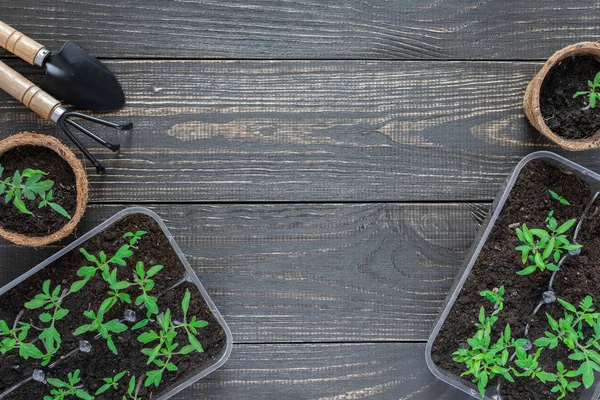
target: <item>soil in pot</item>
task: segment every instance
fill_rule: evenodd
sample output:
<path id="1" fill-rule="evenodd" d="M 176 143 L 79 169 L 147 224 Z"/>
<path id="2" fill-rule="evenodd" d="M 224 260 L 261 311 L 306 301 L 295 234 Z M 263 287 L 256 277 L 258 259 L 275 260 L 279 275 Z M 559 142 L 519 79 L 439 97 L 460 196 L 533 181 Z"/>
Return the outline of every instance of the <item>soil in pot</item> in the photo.
<path id="1" fill-rule="evenodd" d="M 594 79 L 595 75 L 600 71 L 600 62 L 594 56 L 582 55 L 578 56 L 568 57 L 550 69 L 542 84 L 540 91 L 540 109 L 545 122 L 549 128 L 559 136 L 569 139 L 583 139 L 594 135 L 600 128 L 600 105 L 586 110 L 581 110 L 589 104 L 587 96 L 572 97 L 576 92 L 589 90 L 587 82 Z"/>
<path id="2" fill-rule="evenodd" d="M 77 192 L 75 175 L 68 163 L 55 152 L 47 147 L 29 145 L 11 148 L 0 157 L 0 163 L 4 168 L 2 179 L 13 176 L 17 170 L 21 172 L 28 168 L 41 170 L 49 174 L 44 176 L 43 180 L 54 180 L 53 192 L 54 202 L 62 206 L 72 217 L 76 211 L 77 201 Z M 41 237 L 49 235 L 61 229 L 69 220 L 48 207 L 38 208 L 39 200 L 37 196 L 35 200 L 24 199 L 27 209 L 33 212 L 33 216 L 18 211 L 13 204 L 4 202 L 4 196 L 0 196 L 0 225 L 8 231 L 34 237 Z"/>
<path id="3" fill-rule="evenodd" d="M 492 309 L 490 302 L 480 296 L 480 292 L 504 286 L 506 291 L 504 297 L 505 307 L 494 327 L 503 327 L 507 324 L 511 325 L 514 338 L 523 337 L 526 325 L 531 322 L 531 315 L 548 285 L 551 272 L 537 272 L 521 277 L 515 273 L 524 268 L 520 254 L 514 249 L 520 244 L 514 230 L 525 222 L 528 227 L 545 227 L 545 219 L 550 209 L 554 211 L 554 215 L 560 223 L 572 218 L 580 218 L 591 195 L 589 185 L 576 175 L 544 160 L 534 160 L 524 166 L 509 195 L 473 267 L 432 347 L 432 359 L 439 368 L 455 376 L 459 376 L 465 370 L 464 365 L 453 361 L 453 352 L 466 345 L 466 340 L 474 335 L 476 321 L 480 307 L 484 306 L 488 312 Z M 517 378 L 515 384 L 504 383 L 501 388 L 502 400 L 549 399 L 556 398 L 550 391 L 552 384 L 545 385 L 529 378 Z M 555 371 L 556 360 L 544 356 L 540 361 L 540 365 L 547 370 Z M 570 206 L 561 204 L 548 194 L 549 189 L 561 194 L 570 202 Z M 561 269 L 561 279 L 567 278 L 573 281 L 577 278 L 576 272 L 570 272 L 565 268 L 565 274 Z M 493 387 L 496 382 L 489 382 L 488 388 Z M 577 393 L 567 398 L 579 398 Z M 578 303 L 582 298 L 578 298 L 573 302 Z M 538 312 L 537 317 L 545 322 Z M 497 334 L 491 340 L 498 340 Z M 544 323 L 543 330 L 548 328 Z M 530 338 L 535 334 L 530 332 Z"/>
<path id="4" fill-rule="evenodd" d="M 134 255 L 127 259 L 127 265 L 118 267 L 119 280 L 134 280 L 131 272 L 138 261 L 142 261 L 149 268 L 154 265 L 164 265 L 163 269 L 154 277 L 155 286 L 151 292 L 158 297 L 158 304 L 161 311 L 172 310 L 174 320 L 182 321 L 181 303 L 187 289 L 191 292 L 191 300 L 188 315 L 207 321 L 209 326 L 198 330 L 197 338 L 205 352 L 176 356 L 177 371 L 166 372 L 159 387 L 152 386 L 147 388 L 142 385 L 138 396 L 145 399 L 155 398 L 181 383 L 188 377 L 213 364 L 220 356 L 226 345 L 226 336 L 223 328 L 216 319 L 196 286 L 186 282 L 172 289 L 173 285 L 181 281 L 186 271 L 168 239 L 154 219 L 144 214 L 131 214 L 102 231 L 82 245 L 91 254 L 98 254 L 102 249 L 111 257 L 124 242 L 123 233 L 143 230 L 148 232 L 132 249 Z M 107 347 L 106 341 L 101 338 L 95 339 L 95 333 L 87 333 L 77 337 L 72 334 L 76 328 L 91 321 L 83 316 L 84 311 L 98 309 L 103 299 L 107 297 L 108 285 L 101 277 L 95 276 L 81 291 L 68 295 L 63 301 L 63 307 L 69 310 L 67 316 L 55 324 L 63 339 L 61 348 L 53 360 L 57 360 L 78 348 L 80 339 L 88 340 L 92 345 L 91 353 L 77 352 L 58 362 L 53 368 L 40 367 L 40 361 L 33 359 L 23 360 L 14 350 L 0 357 L 0 393 L 13 385 L 30 377 L 34 369 L 42 369 L 47 376 L 66 380 L 67 373 L 80 369 L 84 389 L 92 395 L 104 383 L 101 379 L 111 377 L 122 371 L 127 371 L 118 390 L 109 390 L 95 398 L 121 400 L 126 391 L 130 376 L 145 380 L 145 371 L 157 368 L 145 365 L 148 357 L 141 353 L 142 347 L 150 347 L 137 342 L 137 336 L 152 329 L 159 330 L 155 323 L 150 322 L 148 326 L 137 331 L 128 330 L 114 336 L 119 355 L 113 354 Z M 79 279 L 77 272 L 80 267 L 90 264 L 77 249 L 70 252 L 0 296 L 0 318 L 11 325 L 20 312 L 24 309 L 23 305 L 40 292 L 44 281 L 50 279 L 53 287 L 58 284 L 68 288 L 72 282 Z M 17 400 L 41 399 L 51 391 L 47 384 L 29 380 L 5 398 Z M 126 309 L 137 307 L 120 303 L 111 309 L 105 320 L 122 319 Z M 40 310 L 26 310 L 20 320 L 35 325 L 43 325 L 38 318 Z M 137 295 L 136 288 L 127 288 L 133 300 Z M 177 336 L 182 346 L 187 344 L 186 338 Z M 143 317 L 144 312 L 137 309 L 138 319 Z M 129 328 L 135 323 L 126 323 Z"/>

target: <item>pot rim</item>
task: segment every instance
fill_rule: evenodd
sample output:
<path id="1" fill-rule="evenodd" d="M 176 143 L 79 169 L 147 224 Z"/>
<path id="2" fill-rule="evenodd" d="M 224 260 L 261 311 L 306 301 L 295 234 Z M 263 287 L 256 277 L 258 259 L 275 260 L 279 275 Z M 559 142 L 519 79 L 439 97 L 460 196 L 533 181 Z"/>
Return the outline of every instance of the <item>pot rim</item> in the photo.
<path id="1" fill-rule="evenodd" d="M 0 236 L 18 245 L 34 247 L 41 247 L 53 243 L 62 239 L 72 233 L 80 221 L 85 212 L 89 196 L 87 174 L 81 162 L 70 149 L 65 146 L 57 139 L 51 136 L 28 132 L 22 132 L 0 141 L 0 156 L 9 150 L 18 147 L 31 145 L 45 147 L 53 151 L 68 163 L 74 173 L 77 193 L 76 198 L 76 209 L 71 219 L 57 231 L 45 236 L 31 236 L 7 230 L 0 224 Z"/>

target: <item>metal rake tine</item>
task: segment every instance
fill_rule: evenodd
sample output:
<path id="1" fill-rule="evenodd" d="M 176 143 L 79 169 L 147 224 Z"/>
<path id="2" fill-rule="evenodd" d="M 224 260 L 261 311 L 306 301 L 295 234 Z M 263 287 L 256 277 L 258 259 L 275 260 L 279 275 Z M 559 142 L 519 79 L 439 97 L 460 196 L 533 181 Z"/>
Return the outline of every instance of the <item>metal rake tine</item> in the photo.
<path id="1" fill-rule="evenodd" d="M 118 151 L 120 148 L 120 144 L 113 144 L 101 138 L 83 126 L 76 122 L 70 119 L 68 115 L 65 118 L 65 122 L 69 124 L 81 132 L 85 134 L 89 137 L 93 139 L 107 148 L 114 152 Z"/>
<path id="2" fill-rule="evenodd" d="M 88 121 L 96 123 L 109 127 L 120 130 L 130 130 L 134 127 L 132 123 L 123 124 L 119 124 L 101 119 L 101 118 L 94 117 L 89 115 L 77 112 L 67 112 L 68 116 L 78 117 Z"/>
<path id="3" fill-rule="evenodd" d="M 98 174 L 103 174 L 105 171 L 105 167 L 96 159 L 91 155 L 87 149 L 75 136 L 70 130 L 62 118 L 59 123 L 63 131 L 75 145 L 84 155 L 95 167 Z"/>

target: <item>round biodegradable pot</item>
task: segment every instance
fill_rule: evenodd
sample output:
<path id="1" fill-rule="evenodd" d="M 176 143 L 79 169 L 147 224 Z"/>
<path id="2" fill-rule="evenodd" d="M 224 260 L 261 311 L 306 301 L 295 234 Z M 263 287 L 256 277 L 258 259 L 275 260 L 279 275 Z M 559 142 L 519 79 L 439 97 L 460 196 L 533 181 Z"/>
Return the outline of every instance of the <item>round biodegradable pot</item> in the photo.
<path id="1" fill-rule="evenodd" d="M 0 236 L 18 245 L 34 247 L 41 247 L 63 239 L 74 231 L 85 211 L 88 199 L 88 179 L 83 165 L 73 152 L 53 137 L 27 132 L 23 132 L 0 141 L 0 160 L 4 160 L 5 166 L 12 164 L 12 169 L 22 171 L 27 168 L 40 169 L 49 174 L 47 179 L 53 180 L 54 176 L 68 177 L 64 183 L 56 179 L 52 189 L 55 197 L 65 202 L 60 206 L 68 203 L 71 219 L 57 215 L 64 219 L 64 224 L 60 225 L 63 219 L 54 218 L 53 224 L 58 226 L 54 229 L 48 224 L 48 231 L 42 234 L 35 232 L 34 225 L 46 224 L 46 221 L 34 220 L 29 224 L 24 222 L 29 215 L 25 214 L 21 215 L 12 213 L 21 213 L 16 207 L 0 209 Z M 44 212 L 49 213 L 53 212 L 50 207 L 46 207 L 42 210 L 30 205 L 30 209 L 34 214 L 31 218 Z M 43 154 L 47 164 L 45 169 L 39 166 L 41 157 L 35 157 L 36 154 Z M 14 174 L 3 171 L 2 180 Z M 15 229 L 18 223 L 28 229 Z M 73 173 L 65 172 L 65 168 L 70 168 Z M 5 195 L 1 195 L 0 200 L 4 203 Z M 27 163 L 27 157 L 31 158 L 31 163 Z M 13 204 L 2 204 L 7 207 Z"/>
<path id="2" fill-rule="evenodd" d="M 571 139 L 557 134 L 549 128 L 541 112 L 540 95 L 545 78 L 552 69 L 566 59 L 575 56 L 593 56 L 600 60 L 600 43 L 594 42 L 582 42 L 565 47 L 553 54 L 529 84 L 526 90 L 524 101 L 524 108 L 525 114 L 531 124 L 541 133 L 549 139 L 565 149 L 569 150 L 578 151 L 600 147 L 600 130 L 591 133 L 588 137 L 580 139 Z"/>

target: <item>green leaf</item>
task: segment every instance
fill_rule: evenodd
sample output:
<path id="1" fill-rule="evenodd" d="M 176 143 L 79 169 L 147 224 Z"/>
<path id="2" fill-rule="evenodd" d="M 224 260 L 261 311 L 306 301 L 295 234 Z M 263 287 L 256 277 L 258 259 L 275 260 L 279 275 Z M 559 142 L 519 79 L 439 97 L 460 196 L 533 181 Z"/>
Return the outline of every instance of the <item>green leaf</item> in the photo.
<path id="1" fill-rule="evenodd" d="M 182 302 L 182 308 L 184 315 L 188 313 L 191 296 L 191 294 L 189 290 L 188 291 L 187 289 Z"/>
<path id="2" fill-rule="evenodd" d="M 140 343 L 146 344 L 151 342 L 159 338 L 160 336 L 154 331 L 148 331 L 150 332 L 145 332 L 138 336 L 137 341 L 142 342 Z"/>
<path id="3" fill-rule="evenodd" d="M 576 92 L 573 96 L 573 98 L 574 98 L 584 95 L 586 95 L 590 92 L 584 91 L 580 91 Z"/>
<path id="4" fill-rule="evenodd" d="M 157 274 L 158 272 L 164 268 L 164 266 L 162 265 L 155 265 L 148 270 L 146 274 L 146 278 L 150 278 Z"/>
<path id="5" fill-rule="evenodd" d="M 13 201 L 13 203 L 20 212 L 30 215 L 33 215 L 33 213 L 28 210 L 24 202 L 19 198 L 15 197 Z"/>
<path id="6" fill-rule="evenodd" d="M 594 374 L 592 366 L 592 363 L 589 361 L 587 361 L 583 363 L 582 364 L 578 370 L 582 375 L 582 381 L 586 389 L 591 387 L 594 381 Z"/>
<path id="7" fill-rule="evenodd" d="M 133 392 L 135 388 L 135 385 L 136 379 L 134 375 L 130 380 L 128 385 L 128 389 L 127 393 L 131 396 L 133 395 Z"/>
<path id="8" fill-rule="evenodd" d="M 537 269 L 536 265 L 531 265 L 522 270 L 517 272 L 518 275 L 528 275 L 532 273 Z"/>
<path id="9" fill-rule="evenodd" d="M 75 336 L 77 336 L 87 332 L 90 330 L 90 325 L 83 325 L 79 327 L 73 332 L 74 337 Z"/>
<path id="10" fill-rule="evenodd" d="M 190 344 L 196 351 L 201 353 L 204 352 L 203 348 L 199 341 L 190 333 L 188 333 L 188 340 Z"/>
<path id="11" fill-rule="evenodd" d="M 86 392 L 80 389 L 76 389 L 75 395 L 79 398 L 83 400 L 92 400 L 95 398 Z"/>
<path id="12" fill-rule="evenodd" d="M 564 223 L 557 229 L 555 233 L 557 234 L 561 234 L 566 232 L 576 223 L 576 219 L 570 219 Z"/>
<path id="13" fill-rule="evenodd" d="M 118 352 L 113 340 L 111 336 L 110 336 L 106 338 L 107 345 L 110 350 L 116 355 L 118 355 Z"/>
<path id="14" fill-rule="evenodd" d="M 42 352 L 34 345 L 29 343 L 21 343 L 19 346 L 19 354 L 22 358 L 27 359 L 31 357 L 32 358 L 37 359 L 41 359 L 43 356 Z"/>
<path id="15" fill-rule="evenodd" d="M 575 307 L 571 304 L 559 298 L 557 300 L 565 309 L 574 313 L 577 313 L 577 311 Z"/>
<path id="16" fill-rule="evenodd" d="M 147 371 L 146 373 L 147 377 L 144 383 L 144 386 L 148 387 L 154 384 L 155 386 L 159 386 L 160 383 L 162 379 L 162 370 L 153 370 L 151 371 Z"/>
<path id="17" fill-rule="evenodd" d="M 110 384 L 106 384 L 102 386 L 95 392 L 95 395 L 98 395 L 105 392 L 111 388 L 111 386 Z"/>
<path id="18" fill-rule="evenodd" d="M 57 388 L 69 387 L 68 386 L 68 384 L 59 379 L 55 378 L 47 378 L 47 383 Z"/>
<path id="19" fill-rule="evenodd" d="M 53 210 L 61 215 L 66 218 L 70 220 L 72 218 L 71 216 L 63 207 L 56 203 L 50 202 L 48 204 Z"/>
<path id="20" fill-rule="evenodd" d="M 48 313 L 43 313 L 39 315 L 39 318 L 42 322 L 47 323 L 48 323 L 52 320 L 52 316 Z"/>
<path id="21" fill-rule="evenodd" d="M 127 371 L 123 371 L 119 373 L 113 378 L 113 382 L 117 382 L 125 375 Z"/>
<path id="22" fill-rule="evenodd" d="M 73 282 L 70 288 L 70 292 L 75 293 L 73 292 L 77 292 L 80 290 L 84 287 L 88 280 L 86 279 L 82 279 L 84 280 L 81 280 Z"/>
<path id="23" fill-rule="evenodd" d="M 25 307 L 29 309 L 36 309 L 42 307 L 46 302 L 45 300 L 39 299 L 34 299 L 30 301 L 26 303 L 25 302 Z"/>
<path id="24" fill-rule="evenodd" d="M 146 326 L 149 322 L 149 320 L 148 319 L 144 319 L 142 320 L 141 320 L 132 327 L 131 330 L 136 330 L 141 329 L 141 328 Z"/>

